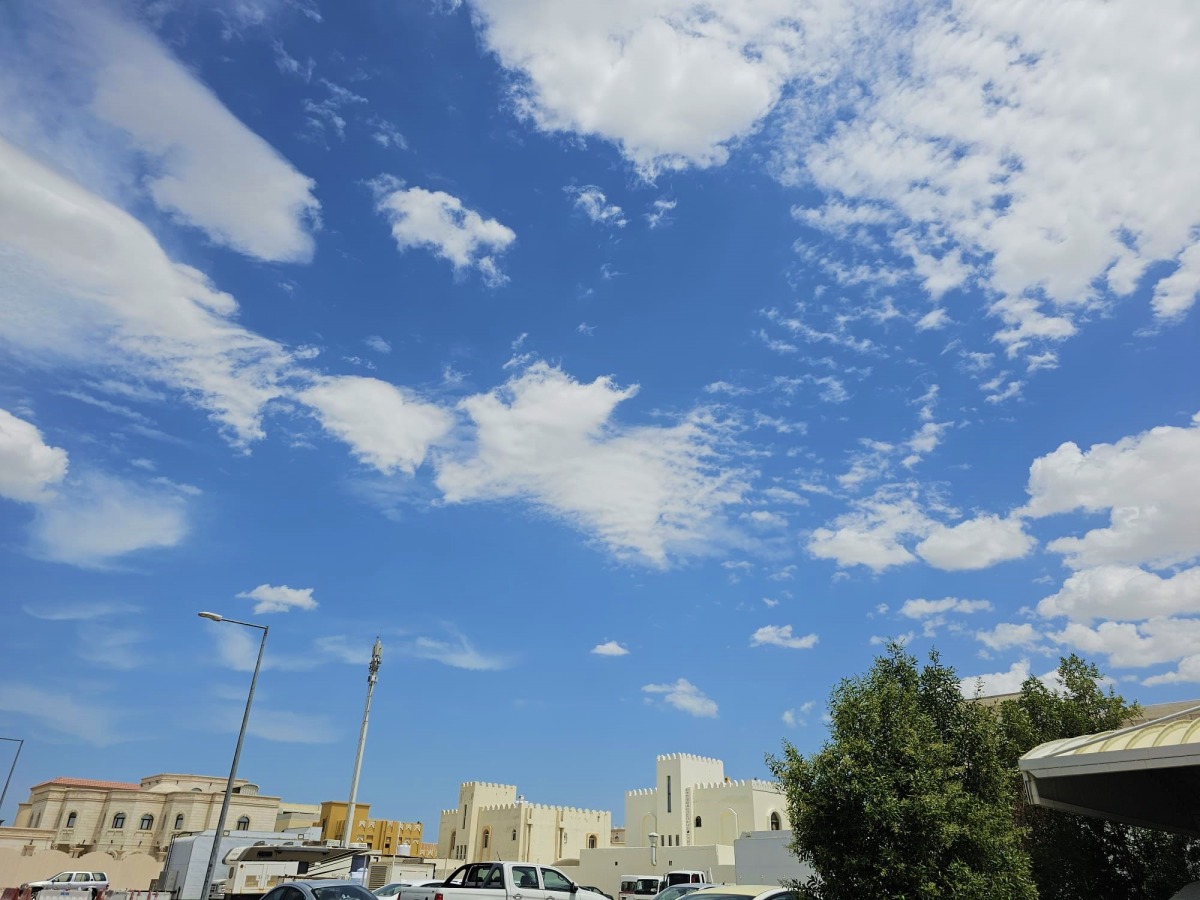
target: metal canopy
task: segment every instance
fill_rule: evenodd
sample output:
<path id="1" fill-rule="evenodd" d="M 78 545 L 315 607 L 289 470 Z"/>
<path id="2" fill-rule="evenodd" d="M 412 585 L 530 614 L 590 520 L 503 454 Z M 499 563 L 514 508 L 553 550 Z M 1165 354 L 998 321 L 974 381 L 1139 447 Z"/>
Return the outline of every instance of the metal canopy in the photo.
<path id="1" fill-rule="evenodd" d="M 1184 718 L 1200 713 L 1199 706 L 1159 720 L 1114 731 L 1045 743 L 1026 753 L 1019 761 L 1028 803 L 1126 823 L 1200 837 L 1200 719 Z"/>

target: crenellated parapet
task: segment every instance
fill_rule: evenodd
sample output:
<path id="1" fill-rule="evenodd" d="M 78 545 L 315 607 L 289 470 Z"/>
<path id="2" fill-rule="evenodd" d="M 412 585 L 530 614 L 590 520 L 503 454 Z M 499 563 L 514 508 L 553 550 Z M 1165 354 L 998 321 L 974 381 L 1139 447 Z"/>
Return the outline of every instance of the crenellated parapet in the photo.
<path id="1" fill-rule="evenodd" d="M 683 753 L 670 754 L 660 755 L 656 757 L 656 762 L 672 761 L 677 760 L 685 760 L 711 764 L 723 765 L 722 761 L 718 759 Z"/>

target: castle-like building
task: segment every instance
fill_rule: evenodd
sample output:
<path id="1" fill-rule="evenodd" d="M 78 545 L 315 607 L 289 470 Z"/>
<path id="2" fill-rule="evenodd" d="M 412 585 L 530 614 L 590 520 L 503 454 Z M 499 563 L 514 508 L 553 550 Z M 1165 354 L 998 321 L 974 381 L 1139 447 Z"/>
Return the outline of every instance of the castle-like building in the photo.
<path id="1" fill-rule="evenodd" d="M 577 857 L 583 848 L 593 849 L 610 846 L 611 812 L 530 803 L 517 794 L 516 786 L 483 782 L 467 782 L 460 786 L 458 808 L 441 812 L 437 854 L 439 858 L 468 861 L 499 860 L 517 860 L 549 864 L 565 857 Z"/>

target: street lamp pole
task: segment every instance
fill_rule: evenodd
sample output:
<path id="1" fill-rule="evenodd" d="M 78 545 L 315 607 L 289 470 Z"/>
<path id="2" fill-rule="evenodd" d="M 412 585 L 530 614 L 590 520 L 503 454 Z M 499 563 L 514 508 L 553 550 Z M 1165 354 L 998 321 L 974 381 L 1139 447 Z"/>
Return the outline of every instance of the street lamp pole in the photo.
<path id="1" fill-rule="evenodd" d="M 0 739 L 5 741 L 16 742 L 18 746 L 11 765 L 2 791 L 0 791 L 0 811 L 2 811 L 5 798 L 23 745 L 23 739 L 17 739 L 4 737 Z M 4 819 L 0 819 L 1 825 Z"/>
<path id="2" fill-rule="evenodd" d="M 208 900 L 220 851 L 220 846 L 236 777 L 241 752 L 257 680 L 262 661 L 268 630 L 268 626 L 230 619 L 212 612 L 199 612 L 198 616 L 217 622 L 225 622 L 260 629 L 262 633 L 256 664 L 253 672 L 242 721 L 234 753 L 230 772 L 225 791 L 204 879 L 200 900 Z"/>

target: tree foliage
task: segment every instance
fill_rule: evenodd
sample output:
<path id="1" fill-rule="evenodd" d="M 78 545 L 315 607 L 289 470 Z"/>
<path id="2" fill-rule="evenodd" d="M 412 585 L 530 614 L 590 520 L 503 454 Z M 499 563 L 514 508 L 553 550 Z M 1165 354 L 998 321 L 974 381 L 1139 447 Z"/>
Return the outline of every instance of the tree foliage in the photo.
<path id="1" fill-rule="evenodd" d="M 1012 810 L 1012 782 L 1002 756 L 1001 737 L 991 710 L 963 699 L 956 674 L 933 653 L 924 668 L 898 644 L 891 644 L 865 676 L 843 680 L 831 698 L 831 739 L 818 753 L 807 759 L 787 742 L 781 757 L 768 757 L 768 763 L 785 793 L 793 830 L 793 851 L 816 870 L 819 876 L 795 887 L 802 896 L 816 900 L 875 898 L 990 900 L 1018 900 L 1037 896 Z"/>
<path id="2" fill-rule="evenodd" d="M 1025 681 L 1018 698 L 1004 701 L 996 707 L 1004 763 L 1013 775 L 1014 811 L 1025 832 L 1025 844 L 1042 900 L 1072 900 L 1081 896 L 1101 900 L 1162 900 L 1190 881 L 1200 879 L 1200 842 L 1175 835 L 1028 805 L 1022 799 L 1017 763 L 1020 756 L 1040 743 L 1120 728 L 1140 713 L 1137 703 L 1129 704 L 1110 688 L 1102 690 L 1099 668 L 1073 654 L 1060 660 L 1058 671 L 1060 686 L 1053 690 L 1033 676 Z"/>

